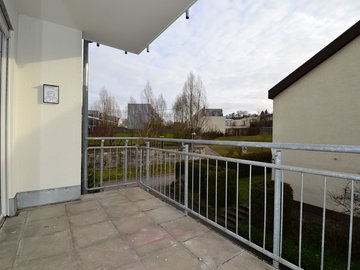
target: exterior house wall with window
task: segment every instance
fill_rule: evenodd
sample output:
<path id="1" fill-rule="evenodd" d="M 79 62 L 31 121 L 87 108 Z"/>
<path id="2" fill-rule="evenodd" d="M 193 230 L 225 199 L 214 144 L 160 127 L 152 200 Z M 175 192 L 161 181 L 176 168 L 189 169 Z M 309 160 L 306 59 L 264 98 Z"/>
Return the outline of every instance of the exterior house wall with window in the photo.
<path id="1" fill-rule="evenodd" d="M 269 96 L 274 100 L 273 129 L 273 141 L 284 143 L 323 144 L 360 145 L 360 127 L 359 114 L 360 86 L 360 39 L 359 35 L 360 27 L 359 22 L 355 33 L 355 38 L 290 85 L 274 95 L 269 90 Z M 284 164 L 328 170 L 360 174 L 360 160 L 359 155 L 328 153 L 320 153 L 289 151 L 283 151 L 282 160 Z M 322 195 L 324 178 L 304 174 L 304 203 L 322 207 L 323 201 Z M 328 178 L 327 208 L 342 211 L 331 198 L 330 194 L 343 194 L 346 186 L 346 181 L 339 182 L 334 179 Z M 291 184 L 294 190 L 295 200 L 300 200 L 300 190 L 301 176 L 294 174 L 284 173 L 285 181 Z"/>

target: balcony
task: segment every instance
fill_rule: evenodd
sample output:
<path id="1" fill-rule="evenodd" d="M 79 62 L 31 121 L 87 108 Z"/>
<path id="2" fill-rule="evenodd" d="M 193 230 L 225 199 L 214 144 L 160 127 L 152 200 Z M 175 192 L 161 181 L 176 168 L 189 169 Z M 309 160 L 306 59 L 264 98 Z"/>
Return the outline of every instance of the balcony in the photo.
<path id="1" fill-rule="evenodd" d="M 222 236 L 209 227 L 190 217 L 139 187 L 121 189 L 81 196 L 81 201 L 73 202 L 22 210 L 17 217 L 7 219 L 0 232 L 0 269 L 140 269 L 156 270 L 167 269 L 237 269 L 241 266 L 245 269 L 273 269 L 268 264 Z"/>

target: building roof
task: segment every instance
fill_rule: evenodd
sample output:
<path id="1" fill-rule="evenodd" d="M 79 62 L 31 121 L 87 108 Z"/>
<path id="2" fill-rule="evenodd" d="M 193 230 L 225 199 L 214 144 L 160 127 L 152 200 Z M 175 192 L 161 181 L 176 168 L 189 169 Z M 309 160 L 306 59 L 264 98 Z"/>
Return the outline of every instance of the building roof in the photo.
<path id="1" fill-rule="evenodd" d="M 274 86 L 268 91 L 268 98 L 272 99 L 282 92 L 313 69 L 333 55 L 348 44 L 353 40 L 360 35 L 360 20 L 334 40 L 324 48 L 312 57 L 306 62 Z"/>

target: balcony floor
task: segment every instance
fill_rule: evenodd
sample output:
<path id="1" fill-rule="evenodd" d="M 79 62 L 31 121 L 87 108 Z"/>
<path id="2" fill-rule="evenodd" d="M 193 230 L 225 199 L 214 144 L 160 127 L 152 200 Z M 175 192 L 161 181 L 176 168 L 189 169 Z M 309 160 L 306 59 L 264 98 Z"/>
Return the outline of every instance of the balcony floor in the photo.
<path id="1" fill-rule="evenodd" d="M 140 188 L 130 188 L 82 196 L 81 201 L 33 208 L 24 210 L 16 217 L 7 219 L 0 231 L 0 269 L 44 269 L 48 270 L 59 269 L 127 269 L 138 270 L 143 269 L 152 270 L 187 269 L 220 269 L 224 270 L 239 269 L 274 269 L 269 265 L 190 217 L 186 217 L 183 213 L 148 193 Z"/>

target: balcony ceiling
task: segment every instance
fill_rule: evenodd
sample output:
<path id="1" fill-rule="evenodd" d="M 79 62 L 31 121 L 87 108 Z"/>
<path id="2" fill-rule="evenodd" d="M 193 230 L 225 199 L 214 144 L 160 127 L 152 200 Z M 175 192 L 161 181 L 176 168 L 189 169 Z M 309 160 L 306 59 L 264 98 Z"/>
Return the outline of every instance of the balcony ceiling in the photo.
<path id="1" fill-rule="evenodd" d="M 100 0 L 16 0 L 18 13 L 78 29 L 83 32 L 83 38 L 89 40 L 137 54 L 141 53 L 144 49 L 193 4 L 197 0 Z"/>

